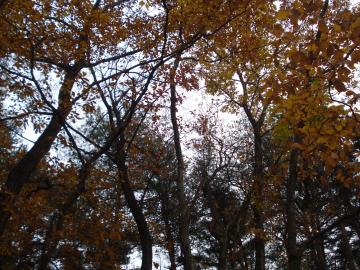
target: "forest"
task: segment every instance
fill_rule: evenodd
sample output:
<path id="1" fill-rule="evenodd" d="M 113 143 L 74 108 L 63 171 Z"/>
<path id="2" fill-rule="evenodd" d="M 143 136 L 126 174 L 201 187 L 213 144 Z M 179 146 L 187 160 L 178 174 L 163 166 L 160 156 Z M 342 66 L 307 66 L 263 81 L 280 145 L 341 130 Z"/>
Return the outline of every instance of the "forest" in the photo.
<path id="1" fill-rule="evenodd" d="M 0 269 L 76 269 L 263 270 L 268 269 L 309 270 L 360 270 L 360 4 L 347 0 L 0 0 Z"/>

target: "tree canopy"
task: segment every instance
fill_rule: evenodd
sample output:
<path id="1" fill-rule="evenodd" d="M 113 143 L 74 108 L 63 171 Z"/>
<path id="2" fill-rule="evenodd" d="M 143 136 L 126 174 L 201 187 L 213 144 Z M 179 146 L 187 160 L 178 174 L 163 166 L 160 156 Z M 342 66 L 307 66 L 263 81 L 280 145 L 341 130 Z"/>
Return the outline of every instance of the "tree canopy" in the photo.
<path id="1" fill-rule="evenodd" d="M 360 85 L 359 81 L 360 45 L 360 5 L 347 0 L 77 0 L 0 0 L 0 269 L 129 269 L 131 255 L 138 254 L 142 269 L 217 269 L 221 270 L 310 269 L 360 269 Z M 153 255 L 158 249 L 165 261 Z"/>

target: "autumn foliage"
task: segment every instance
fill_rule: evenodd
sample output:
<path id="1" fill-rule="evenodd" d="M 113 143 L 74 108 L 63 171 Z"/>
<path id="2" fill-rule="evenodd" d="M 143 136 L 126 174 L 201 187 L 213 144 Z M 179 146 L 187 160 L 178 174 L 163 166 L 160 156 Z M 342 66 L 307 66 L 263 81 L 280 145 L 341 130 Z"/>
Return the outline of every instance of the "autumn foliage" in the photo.
<path id="1" fill-rule="evenodd" d="M 0 269 L 128 269 L 136 253 L 142 269 L 242 269 L 246 270 L 285 269 L 349 269 L 360 269 L 360 103 L 359 75 L 360 51 L 360 6 L 346 0 L 98 0 L 0 0 Z"/>

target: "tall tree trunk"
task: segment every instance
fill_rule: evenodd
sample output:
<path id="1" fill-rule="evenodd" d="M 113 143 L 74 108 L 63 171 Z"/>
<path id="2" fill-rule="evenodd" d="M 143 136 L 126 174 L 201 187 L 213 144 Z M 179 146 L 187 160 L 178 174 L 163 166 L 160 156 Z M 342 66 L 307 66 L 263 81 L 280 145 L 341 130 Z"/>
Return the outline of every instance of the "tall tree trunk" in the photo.
<path id="1" fill-rule="evenodd" d="M 123 148 L 122 146 L 118 153 L 117 162 L 120 183 L 125 196 L 125 199 L 132 214 L 136 223 L 140 239 L 140 243 L 142 252 L 142 261 L 141 270 L 152 270 L 152 240 L 151 236 L 146 219 L 138 202 L 135 197 L 134 192 L 131 187 L 127 169 L 125 155 Z"/>
<path id="2" fill-rule="evenodd" d="M 13 204 L 13 196 L 19 194 L 24 184 L 28 182 L 31 175 L 34 172 L 42 158 L 48 153 L 53 143 L 61 129 L 64 122 L 70 112 L 72 107 L 71 98 L 71 90 L 75 82 L 78 71 L 70 72 L 70 71 L 65 74 L 64 81 L 59 91 L 59 104 L 57 109 L 46 128 L 29 151 L 25 155 L 15 166 L 10 172 L 6 181 L 4 191 L 0 198 L 0 237 L 4 232 L 11 214 L 6 208 L 7 208 Z"/>
<path id="3" fill-rule="evenodd" d="M 189 223 L 188 208 L 185 193 L 184 181 L 185 169 L 182 152 L 180 140 L 179 127 L 177 121 L 177 113 L 176 105 L 177 101 L 176 94 L 176 88 L 175 77 L 176 71 L 179 65 L 180 60 L 180 56 L 176 57 L 173 70 L 171 71 L 170 80 L 171 104 L 170 108 L 171 116 L 171 120 L 173 128 L 175 149 L 176 153 L 177 165 L 177 192 L 179 204 L 179 224 L 180 244 L 183 257 L 183 262 L 184 270 L 193 270 L 192 257 L 190 244 L 189 227 Z"/>
<path id="4" fill-rule="evenodd" d="M 297 224 L 296 220 L 295 197 L 295 193 L 298 174 L 297 170 L 298 154 L 299 156 L 298 150 L 294 149 L 290 152 L 289 171 L 289 175 L 286 186 L 287 190 L 286 207 L 286 234 L 287 236 L 286 241 L 286 245 L 288 265 L 288 270 L 301 270 L 301 257 L 300 252 L 297 245 Z"/>
<path id="5" fill-rule="evenodd" d="M 255 259 L 255 270 L 265 270 L 265 252 L 264 229 L 264 222 L 265 220 L 263 212 L 263 204 L 262 206 L 264 184 L 263 173 L 263 157 L 262 148 L 261 125 L 258 121 L 253 127 L 254 137 L 254 186 L 255 200 L 254 213 L 256 229 L 258 233 L 255 237 L 255 251 L 256 255 Z"/>

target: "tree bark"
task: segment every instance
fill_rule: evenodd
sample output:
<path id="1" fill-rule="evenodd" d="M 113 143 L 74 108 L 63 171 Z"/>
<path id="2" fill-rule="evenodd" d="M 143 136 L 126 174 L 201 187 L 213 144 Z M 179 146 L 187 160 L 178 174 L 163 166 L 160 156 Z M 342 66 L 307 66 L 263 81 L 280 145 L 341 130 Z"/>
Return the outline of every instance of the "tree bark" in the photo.
<path id="1" fill-rule="evenodd" d="M 180 140 L 179 127 L 177 121 L 177 113 L 176 105 L 177 101 L 176 94 L 176 88 L 175 77 L 176 71 L 179 65 L 180 57 L 178 56 L 175 60 L 174 67 L 170 75 L 170 86 L 171 98 L 170 96 L 171 104 L 170 108 L 171 116 L 171 120 L 173 128 L 175 149 L 176 153 L 177 165 L 177 191 L 179 206 L 179 224 L 180 244 L 183 257 L 183 262 L 184 270 L 193 270 L 191 249 L 190 245 L 189 226 L 188 208 L 186 200 L 184 182 L 185 168 L 182 153 L 181 145 Z"/>

